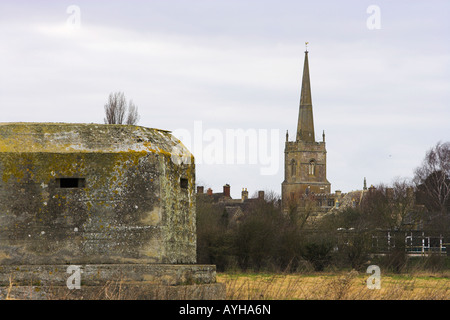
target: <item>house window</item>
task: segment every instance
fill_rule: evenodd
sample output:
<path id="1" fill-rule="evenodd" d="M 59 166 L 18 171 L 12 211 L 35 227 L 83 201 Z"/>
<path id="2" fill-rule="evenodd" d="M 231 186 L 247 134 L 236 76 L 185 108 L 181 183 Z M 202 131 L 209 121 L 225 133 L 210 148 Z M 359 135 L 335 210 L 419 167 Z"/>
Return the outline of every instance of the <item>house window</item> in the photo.
<path id="1" fill-rule="evenodd" d="M 60 178 L 56 180 L 58 188 L 67 189 L 84 188 L 85 186 L 85 179 L 83 178 Z"/>

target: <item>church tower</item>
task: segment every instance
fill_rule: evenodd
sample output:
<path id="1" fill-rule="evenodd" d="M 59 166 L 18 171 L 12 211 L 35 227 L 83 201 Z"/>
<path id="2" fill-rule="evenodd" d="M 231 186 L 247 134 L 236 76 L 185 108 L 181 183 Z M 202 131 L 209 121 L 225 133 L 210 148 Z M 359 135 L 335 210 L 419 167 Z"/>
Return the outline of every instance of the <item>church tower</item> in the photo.
<path id="1" fill-rule="evenodd" d="M 282 184 L 282 205 L 285 210 L 290 202 L 298 200 L 306 194 L 330 194 L 331 186 L 326 177 L 326 156 L 325 133 L 323 133 L 321 142 L 316 142 L 314 129 L 313 112 L 310 79 L 309 70 L 308 51 L 306 51 L 304 65 L 297 131 L 295 141 L 289 141 L 289 137 L 288 133 L 286 134 L 285 153 L 285 179 Z"/>

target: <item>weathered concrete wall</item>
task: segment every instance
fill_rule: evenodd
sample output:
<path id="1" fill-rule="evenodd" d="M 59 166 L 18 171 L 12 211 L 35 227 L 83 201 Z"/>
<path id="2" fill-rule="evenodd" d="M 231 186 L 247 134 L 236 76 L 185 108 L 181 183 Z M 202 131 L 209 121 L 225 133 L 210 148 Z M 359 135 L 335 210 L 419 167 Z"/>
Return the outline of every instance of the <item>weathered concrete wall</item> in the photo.
<path id="1" fill-rule="evenodd" d="M 193 284 L 207 284 L 216 282 L 216 268 L 212 265 L 178 265 L 172 264 L 168 265 L 164 264 L 103 264 L 99 265 L 90 264 L 76 266 L 80 271 L 80 284 L 82 287 L 87 286 L 100 286 L 108 282 L 113 281 L 124 283 L 138 283 L 143 282 L 150 284 L 171 286 Z M 34 265 L 12 266 L 0 266 L 0 286 L 8 286 L 11 282 L 16 286 L 66 286 L 68 278 L 73 274 L 73 269 L 67 270 L 74 266 L 60 265 Z"/>
<path id="2" fill-rule="evenodd" d="M 135 283 L 123 283 L 119 281 L 111 281 L 104 285 L 100 286 L 95 286 L 83 287 L 79 290 L 69 290 L 64 286 L 41 286 L 9 287 L 0 287 L 0 300 L 225 300 L 226 296 L 225 283 L 196 284 L 173 286 L 157 285 L 145 282 Z"/>
<path id="3" fill-rule="evenodd" d="M 16 123 L 12 124 L 0 124 L 0 265 L 37 265 L 157 263 L 196 263 L 195 205 L 195 166 L 193 157 L 169 132 L 141 127 L 113 125 L 41 124 Z M 60 180 L 66 178 L 78 178 L 81 186 L 77 188 L 60 188 Z M 175 153 L 179 153 L 187 163 L 181 163 Z"/>
<path id="4" fill-rule="evenodd" d="M 226 290 L 225 284 L 216 282 L 216 270 L 214 265 L 172 265 L 150 264 L 103 264 L 101 265 L 85 265 L 79 266 L 81 270 L 79 288 L 71 289 L 67 286 L 67 282 L 74 284 L 69 277 L 67 265 L 0 266 L 0 299 L 43 300 L 79 299 L 84 300 L 134 300 L 138 299 L 153 300 L 187 300 L 218 300 L 225 299 Z"/>

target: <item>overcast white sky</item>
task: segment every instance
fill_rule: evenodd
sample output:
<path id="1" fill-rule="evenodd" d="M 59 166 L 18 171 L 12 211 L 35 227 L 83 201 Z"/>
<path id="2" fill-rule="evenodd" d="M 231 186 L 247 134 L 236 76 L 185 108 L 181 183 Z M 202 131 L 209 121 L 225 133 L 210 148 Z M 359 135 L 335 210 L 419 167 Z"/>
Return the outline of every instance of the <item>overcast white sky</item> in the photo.
<path id="1" fill-rule="evenodd" d="M 285 1 L 250 0 L 56 1 L 0 1 L 0 122 L 52 122 L 103 123 L 103 107 L 110 92 L 121 91 L 138 106 L 141 117 L 139 125 L 174 131 L 197 157 L 197 182 L 220 192 L 225 183 L 231 184 L 233 197 L 239 197 L 242 188 L 248 188 L 250 194 L 260 189 L 280 192 L 284 174 L 284 143 L 286 129 L 295 136 L 305 44 L 308 40 L 316 138 L 321 141 L 322 130 L 326 131 L 329 180 L 333 191 L 339 189 L 345 192 L 361 188 L 365 176 L 369 184 L 390 183 L 396 177 L 412 178 L 414 168 L 420 164 L 427 150 L 438 142 L 450 140 L 450 1 L 425 1 Z M 257 144 L 248 145 L 245 153 L 231 155 L 226 148 L 227 133 L 239 129 L 256 134 Z M 211 165 L 211 155 L 219 156 L 222 151 L 224 164 Z M 372 4 L 379 9 L 379 15 L 368 9 Z M 80 14 L 67 8 L 76 5 Z M 265 133 L 277 141 L 264 140 Z"/>

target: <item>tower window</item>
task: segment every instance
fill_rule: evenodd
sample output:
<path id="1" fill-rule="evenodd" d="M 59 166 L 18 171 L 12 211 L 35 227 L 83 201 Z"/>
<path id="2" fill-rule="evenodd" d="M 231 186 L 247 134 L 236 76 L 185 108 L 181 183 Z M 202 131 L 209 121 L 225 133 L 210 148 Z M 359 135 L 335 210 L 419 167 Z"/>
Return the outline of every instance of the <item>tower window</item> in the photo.
<path id="1" fill-rule="evenodd" d="M 84 188 L 85 186 L 85 179 L 83 178 L 60 178 L 56 180 L 58 188 L 68 189 L 75 188 Z"/>
<path id="2" fill-rule="evenodd" d="M 295 176 L 296 174 L 296 161 L 293 159 L 292 158 L 291 165 L 291 176 Z"/>
<path id="3" fill-rule="evenodd" d="M 314 160 L 311 160 L 309 164 L 309 175 L 315 175 L 316 168 L 316 164 Z"/>

